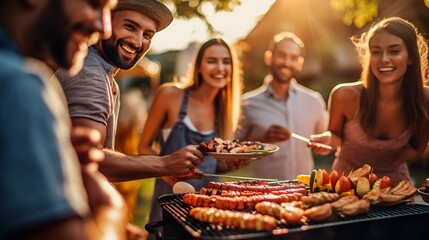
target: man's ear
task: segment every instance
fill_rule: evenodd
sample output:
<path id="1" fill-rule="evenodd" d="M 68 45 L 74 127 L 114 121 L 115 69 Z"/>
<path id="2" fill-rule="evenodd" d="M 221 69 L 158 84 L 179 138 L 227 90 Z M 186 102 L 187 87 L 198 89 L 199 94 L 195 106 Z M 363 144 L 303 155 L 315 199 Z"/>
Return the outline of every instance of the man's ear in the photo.
<path id="1" fill-rule="evenodd" d="M 297 66 L 297 70 L 300 72 L 302 70 L 304 63 L 304 57 L 302 56 L 301 55 L 298 59 Z"/>
<path id="2" fill-rule="evenodd" d="M 269 66 L 272 64 L 272 52 L 268 50 L 266 52 L 265 50 L 264 56 L 264 60 L 266 65 Z"/>

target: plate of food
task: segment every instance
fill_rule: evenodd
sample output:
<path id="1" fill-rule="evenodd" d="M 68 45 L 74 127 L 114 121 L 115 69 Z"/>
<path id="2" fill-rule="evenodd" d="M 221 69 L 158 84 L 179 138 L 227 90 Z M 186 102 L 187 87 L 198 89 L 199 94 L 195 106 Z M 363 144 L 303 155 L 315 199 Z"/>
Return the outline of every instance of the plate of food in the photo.
<path id="1" fill-rule="evenodd" d="M 262 143 L 258 141 L 246 141 L 235 139 L 237 140 L 224 140 L 220 138 L 215 137 L 208 142 L 201 143 L 198 148 L 207 155 L 215 159 L 228 162 L 228 163 L 235 162 L 245 161 L 250 162 L 267 156 L 279 150 L 279 146 L 272 144 Z"/>

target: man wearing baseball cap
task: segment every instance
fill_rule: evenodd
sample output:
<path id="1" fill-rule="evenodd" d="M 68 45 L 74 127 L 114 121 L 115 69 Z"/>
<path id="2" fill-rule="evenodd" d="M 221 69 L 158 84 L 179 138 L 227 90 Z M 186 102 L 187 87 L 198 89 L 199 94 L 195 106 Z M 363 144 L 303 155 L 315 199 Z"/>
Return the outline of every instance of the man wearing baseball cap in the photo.
<path id="1" fill-rule="evenodd" d="M 172 22 L 173 16 L 169 9 L 162 3 L 156 0 L 119 0 L 117 6 L 112 13 L 112 38 L 105 40 L 101 40 L 89 49 L 82 71 L 75 76 L 71 76 L 61 69 L 55 72 L 61 83 L 65 93 L 73 126 L 81 126 L 95 129 L 100 132 L 104 143 L 105 160 L 100 166 L 100 170 L 112 182 L 133 180 L 152 177 L 171 176 L 191 176 L 191 170 L 202 162 L 203 154 L 194 146 L 188 146 L 176 152 L 166 156 L 134 155 L 127 155 L 113 150 L 119 107 L 119 89 L 114 77 L 118 70 L 132 68 L 147 52 L 150 48 L 151 41 L 156 32 L 163 30 Z"/>

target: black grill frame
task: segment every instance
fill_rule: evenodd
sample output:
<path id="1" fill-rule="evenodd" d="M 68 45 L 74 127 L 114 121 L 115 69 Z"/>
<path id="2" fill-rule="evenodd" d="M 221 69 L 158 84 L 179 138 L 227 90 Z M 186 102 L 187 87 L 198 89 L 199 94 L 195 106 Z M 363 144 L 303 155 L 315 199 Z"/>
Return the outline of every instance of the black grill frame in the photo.
<path id="1" fill-rule="evenodd" d="M 414 239 L 425 235 L 429 235 L 427 229 L 429 221 L 429 205 L 403 203 L 392 207 L 376 207 L 372 206 L 368 212 L 359 216 L 345 219 L 341 218 L 335 214 L 330 218 L 323 222 L 311 222 L 305 225 L 293 226 L 283 224 L 279 222 L 278 226 L 275 230 L 262 232 L 223 227 L 218 224 L 211 224 L 195 220 L 188 214 L 191 207 L 183 203 L 183 194 L 167 194 L 159 197 L 158 201 L 163 210 L 163 217 L 166 225 L 163 228 L 163 238 L 168 239 L 246 239 L 306 239 L 309 237 L 317 237 L 316 239 L 387 239 Z"/>

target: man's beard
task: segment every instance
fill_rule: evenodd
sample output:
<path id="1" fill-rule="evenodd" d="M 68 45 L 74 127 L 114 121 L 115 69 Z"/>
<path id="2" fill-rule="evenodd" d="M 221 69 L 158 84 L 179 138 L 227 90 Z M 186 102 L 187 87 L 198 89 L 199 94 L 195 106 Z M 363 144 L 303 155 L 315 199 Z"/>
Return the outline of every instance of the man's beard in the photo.
<path id="1" fill-rule="evenodd" d="M 271 74 L 273 78 L 273 80 L 278 82 L 281 83 L 289 83 L 294 76 L 295 75 L 290 75 L 286 77 L 279 73 L 275 66 L 271 66 Z"/>
<path id="2" fill-rule="evenodd" d="M 127 70 L 130 69 L 135 66 L 138 61 L 143 57 L 145 52 L 141 49 L 137 50 L 137 53 L 134 58 L 130 58 L 122 56 L 119 52 L 119 48 L 121 48 L 120 43 L 117 38 L 117 36 L 113 33 L 112 32 L 112 37 L 106 40 L 101 40 L 101 47 L 104 54 L 107 59 L 106 60 L 118 68 Z"/>
<path id="3" fill-rule="evenodd" d="M 68 40 L 71 36 L 71 27 L 70 22 L 64 10 L 64 7 L 61 0 L 51 0 L 47 7 L 41 12 L 40 17 L 34 24 L 31 31 L 28 36 L 29 40 L 32 44 L 30 47 L 30 52 L 29 54 L 43 61 L 47 61 L 48 55 L 52 57 L 58 67 L 70 68 L 72 64 L 72 60 L 67 58 L 67 46 Z M 64 29 L 65 25 L 67 29 Z"/>

